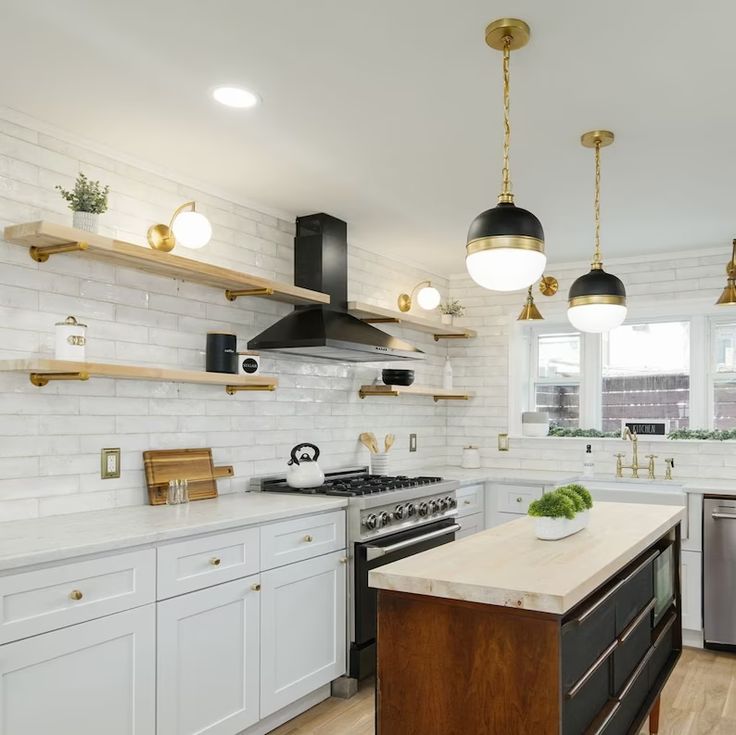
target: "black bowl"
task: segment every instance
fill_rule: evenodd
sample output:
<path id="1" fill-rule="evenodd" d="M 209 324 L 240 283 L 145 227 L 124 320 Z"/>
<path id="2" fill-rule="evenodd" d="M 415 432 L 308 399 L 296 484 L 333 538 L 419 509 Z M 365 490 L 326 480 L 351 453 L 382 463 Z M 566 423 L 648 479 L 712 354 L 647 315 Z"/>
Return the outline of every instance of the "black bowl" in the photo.
<path id="1" fill-rule="evenodd" d="M 384 369 L 382 372 L 382 380 L 387 385 L 410 386 L 414 381 L 414 371 L 410 370 Z"/>

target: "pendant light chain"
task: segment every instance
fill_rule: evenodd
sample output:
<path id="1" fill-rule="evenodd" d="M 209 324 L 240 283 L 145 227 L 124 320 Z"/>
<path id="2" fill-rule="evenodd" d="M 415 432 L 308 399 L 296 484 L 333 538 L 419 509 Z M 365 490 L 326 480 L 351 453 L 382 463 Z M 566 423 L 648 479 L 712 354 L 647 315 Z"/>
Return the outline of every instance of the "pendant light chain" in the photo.
<path id="1" fill-rule="evenodd" d="M 510 49 L 512 41 L 511 35 L 504 38 L 503 59 L 503 100 L 504 122 L 503 165 L 503 179 L 502 192 L 498 202 L 505 202 L 509 203 L 513 202 L 512 186 L 511 182 L 509 162 L 511 128 L 510 121 Z"/>
<path id="2" fill-rule="evenodd" d="M 601 142 L 598 138 L 595 143 L 595 191 L 594 200 L 595 222 L 595 247 L 594 258 L 592 264 L 593 268 L 602 268 L 600 244 L 600 154 Z"/>

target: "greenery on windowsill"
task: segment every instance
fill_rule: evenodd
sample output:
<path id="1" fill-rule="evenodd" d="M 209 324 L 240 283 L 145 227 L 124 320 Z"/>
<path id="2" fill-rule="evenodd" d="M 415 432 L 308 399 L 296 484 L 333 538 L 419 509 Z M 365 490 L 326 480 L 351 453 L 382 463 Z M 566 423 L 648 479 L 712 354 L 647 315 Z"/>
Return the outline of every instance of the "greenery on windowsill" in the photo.
<path id="1" fill-rule="evenodd" d="M 621 431 L 605 432 L 595 429 L 582 429 L 578 428 L 574 429 L 555 426 L 551 426 L 549 432 L 548 436 L 563 437 L 603 438 L 620 438 Z"/>
<path id="2" fill-rule="evenodd" d="M 679 429 L 669 433 L 667 438 L 671 440 L 704 440 L 719 441 L 736 440 L 736 429 L 726 430 L 687 429 Z"/>
<path id="3" fill-rule="evenodd" d="M 726 430 L 686 429 L 680 429 L 669 432 L 667 436 L 668 440 L 726 441 L 736 440 L 736 429 Z M 550 426 L 548 437 L 586 438 L 608 438 L 621 439 L 621 431 L 604 432 L 596 429 L 578 429 Z M 650 440 L 652 437 L 642 436 L 642 440 Z"/>

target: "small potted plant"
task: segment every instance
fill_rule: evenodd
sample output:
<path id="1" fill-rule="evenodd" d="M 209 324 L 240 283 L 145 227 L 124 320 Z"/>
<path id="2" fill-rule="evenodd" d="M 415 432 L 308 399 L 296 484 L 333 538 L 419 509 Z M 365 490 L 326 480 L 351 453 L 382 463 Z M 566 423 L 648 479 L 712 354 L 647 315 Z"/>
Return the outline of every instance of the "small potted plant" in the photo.
<path id="1" fill-rule="evenodd" d="M 448 300 L 448 301 L 439 305 L 439 309 L 441 313 L 441 320 L 443 324 L 451 325 L 455 317 L 463 317 L 466 308 L 457 300 Z"/>
<path id="2" fill-rule="evenodd" d="M 56 188 L 67 202 L 69 207 L 73 212 L 73 227 L 92 232 L 98 232 L 98 216 L 107 210 L 108 202 L 109 186 L 102 186 L 99 181 L 90 181 L 83 172 L 77 177 L 73 191 L 69 191 L 57 184 Z"/>
<path id="3" fill-rule="evenodd" d="M 556 540 L 567 537 L 580 531 L 587 526 L 589 518 L 589 510 L 592 506 L 592 499 L 587 489 L 579 485 L 569 485 L 544 495 L 530 504 L 528 514 L 535 518 L 535 531 L 538 538 L 544 540 Z"/>

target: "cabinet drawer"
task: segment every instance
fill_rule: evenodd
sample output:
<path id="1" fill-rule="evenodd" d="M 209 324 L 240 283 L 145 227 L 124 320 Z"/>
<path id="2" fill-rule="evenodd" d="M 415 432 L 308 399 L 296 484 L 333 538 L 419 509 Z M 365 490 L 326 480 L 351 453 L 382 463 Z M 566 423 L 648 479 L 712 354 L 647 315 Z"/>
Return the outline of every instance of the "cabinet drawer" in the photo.
<path id="1" fill-rule="evenodd" d="M 461 530 L 456 533 L 455 536 L 456 540 L 462 538 L 469 536 L 484 530 L 484 513 L 476 513 L 476 514 L 465 516 L 458 520 L 458 524 L 461 526 Z"/>
<path id="2" fill-rule="evenodd" d="M 345 516 L 343 510 L 319 515 L 298 518 L 261 527 L 261 568 L 264 570 L 281 566 L 345 548 Z"/>
<path id="3" fill-rule="evenodd" d="M 619 638 L 619 647 L 614 651 L 613 660 L 612 689 L 612 695 L 619 695 L 635 670 L 650 649 L 652 632 L 652 612 L 656 601 L 652 599 L 631 623 Z"/>
<path id="4" fill-rule="evenodd" d="M 0 577 L 0 643 L 4 643 L 140 606 L 155 601 L 155 549 L 147 549 L 139 551 L 65 564 L 34 571 Z"/>
<path id="5" fill-rule="evenodd" d="M 562 731 L 563 735 L 579 735 L 585 731 L 607 704 L 609 700 L 610 678 L 610 656 L 602 657 L 602 661 L 580 685 L 571 692 L 563 693 L 563 716 Z"/>
<path id="6" fill-rule="evenodd" d="M 457 516 L 462 517 L 482 512 L 484 508 L 484 485 L 474 485 L 472 486 L 460 487 L 457 491 Z"/>
<path id="7" fill-rule="evenodd" d="M 656 550 L 650 550 L 633 562 L 622 574 L 620 579 L 616 584 L 615 600 L 616 608 L 616 634 L 620 636 L 640 612 L 651 601 L 655 594 L 654 581 L 654 561 L 660 552 Z"/>
<path id="8" fill-rule="evenodd" d="M 527 513 L 529 505 L 532 501 L 541 497 L 543 493 L 543 486 L 528 486 L 516 485 L 498 484 L 494 486 L 497 496 L 497 507 L 498 511 L 519 514 L 523 515 Z"/>
<path id="9" fill-rule="evenodd" d="M 160 546 L 158 550 L 157 564 L 158 568 L 158 599 L 163 599 L 254 574 L 259 571 L 259 528 L 247 528 Z"/>

